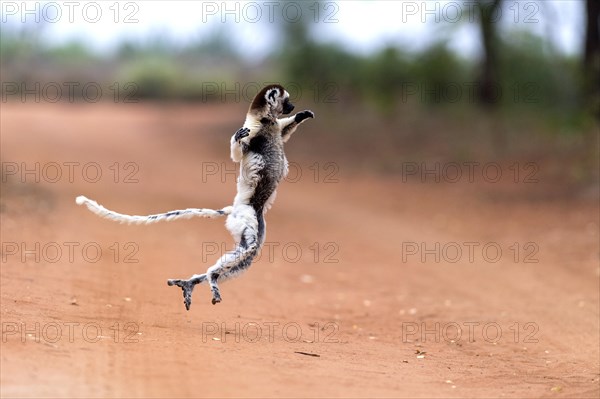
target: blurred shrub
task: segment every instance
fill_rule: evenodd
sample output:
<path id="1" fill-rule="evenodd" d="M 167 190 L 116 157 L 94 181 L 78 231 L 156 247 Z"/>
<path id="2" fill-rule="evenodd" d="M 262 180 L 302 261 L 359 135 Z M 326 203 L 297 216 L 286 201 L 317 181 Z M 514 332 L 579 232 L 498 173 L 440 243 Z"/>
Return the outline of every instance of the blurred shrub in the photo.
<path id="1" fill-rule="evenodd" d="M 478 62 L 459 58 L 444 42 L 435 43 L 417 54 L 406 54 L 394 47 L 389 46 L 370 56 L 360 56 L 348 52 L 341 47 L 330 44 L 320 44 L 308 41 L 290 51 L 282 52 L 281 59 L 285 78 L 311 88 L 317 83 L 335 82 L 339 89 L 338 94 L 342 102 L 352 102 L 374 105 L 382 115 L 391 116 L 400 103 L 415 103 L 425 107 L 437 106 L 466 107 L 477 106 Z M 496 109 L 510 113 L 536 113 L 553 123 L 559 123 L 575 131 L 589 118 L 582 110 L 583 97 L 582 80 L 579 60 L 561 55 L 548 49 L 548 44 L 540 37 L 528 32 L 513 32 L 502 39 L 498 69 L 500 78 L 496 85 L 498 97 Z"/>
<path id="2" fill-rule="evenodd" d="M 43 52 L 44 56 L 56 63 L 74 65 L 91 64 L 96 61 L 97 57 L 91 53 L 89 49 L 81 42 L 71 42 L 64 45 L 49 48 Z"/>
<path id="3" fill-rule="evenodd" d="M 163 57 L 147 57 L 149 58 L 134 59 L 130 61 L 122 67 L 120 80 L 123 82 L 135 82 L 138 88 L 137 93 L 137 97 L 142 98 L 172 98 L 178 96 L 179 86 L 184 77 L 181 71 L 169 58 Z"/>
<path id="4" fill-rule="evenodd" d="M 343 106 L 372 107 L 381 115 L 391 118 L 402 104 L 409 102 L 426 108 L 450 106 L 466 108 L 476 106 L 476 98 L 468 93 L 476 83 L 477 61 L 460 59 L 442 40 L 417 53 L 406 53 L 391 44 L 371 55 L 356 54 L 337 44 L 317 42 L 310 37 L 310 23 L 288 23 L 274 29 L 280 33 L 280 48 L 260 64 L 244 61 L 233 46 L 227 32 L 218 30 L 204 39 L 182 46 L 163 35 L 156 35 L 141 43 L 129 41 L 121 43 L 114 53 L 100 57 L 83 44 L 77 42 L 51 47 L 43 41 L 43 26 L 24 26 L 19 30 L 3 28 L 0 38 L 0 63 L 3 81 L 95 81 L 106 86 L 115 83 L 134 82 L 137 88 L 136 97 L 148 99 L 223 100 L 236 82 L 266 82 L 278 79 L 300 85 L 312 98 L 325 104 L 335 91 L 335 101 Z M 497 107 L 507 113 L 538 113 L 543 118 L 564 127 L 565 131 L 577 131 L 588 118 L 589 112 L 583 106 L 583 81 L 578 60 L 566 57 L 552 51 L 544 39 L 527 32 L 510 32 L 502 38 L 499 50 L 499 75 L 498 90 L 502 93 Z M 211 84 L 209 93 L 206 83 Z"/>
<path id="5" fill-rule="evenodd" d="M 499 85 L 502 89 L 503 97 L 502 105 L 512 112 L 521 112 L 525 110 L 542 114 L 553 123 L 558 123 L 578 127 L 584 122 L 585 116 L 581 112 L 584 101 L 582 86 L 582 74 L 580 60 L 575 58 L 562 56 L 553 52 L 542 38 L 524 31 L 510 33 L 501 43 L 499 67 L 501 77 Z"/>
<path id="6" fill-rule="evenodd" d="M 376 105 L 381 112 L 388 116 L 393 112 L 396 107 L 398 100 L 402 95 L 401 91 L 406 82 L 410 80 L 410 65 L 404 54 L 401 54 L 399 50 L 393 47 L 387 47 L 364 62 L 365 64 L 363 76 L 360 87 L 368 99 Z"/>

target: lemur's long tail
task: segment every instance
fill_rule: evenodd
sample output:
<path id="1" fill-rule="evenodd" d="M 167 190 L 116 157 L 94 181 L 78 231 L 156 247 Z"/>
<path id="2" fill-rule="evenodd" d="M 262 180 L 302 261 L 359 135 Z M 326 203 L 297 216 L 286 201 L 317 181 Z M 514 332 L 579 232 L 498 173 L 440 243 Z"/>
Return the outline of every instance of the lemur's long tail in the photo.
<path id="1" fill-rule="evenodd" d="M 85 204 L 90 211 L 102 217 L 122 223 L 148 224 L 163 221 L 169 221 L 179 219 L 188 219 L 194 217 L 216 218 L 222 216 L 229 215 L 232 211 L 233 207 L 227 206 L 220 210 L 206 209 L 190 208 L 183 210 L 176 210 L 158 214 L 143 216 L 121 214 L 107 209 L 95 201 L 89 199 L 84 196 L 78 196 L 75 202 L 79 205 Z"/>

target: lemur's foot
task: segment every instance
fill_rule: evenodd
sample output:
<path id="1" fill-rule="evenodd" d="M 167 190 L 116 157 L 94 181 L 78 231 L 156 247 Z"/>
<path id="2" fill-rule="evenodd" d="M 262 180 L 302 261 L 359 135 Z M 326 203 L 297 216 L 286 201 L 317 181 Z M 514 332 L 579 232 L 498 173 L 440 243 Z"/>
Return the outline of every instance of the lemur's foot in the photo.
<path id="1" fill-rule="evenodd" d="M 189 311 L 191 304 L 192 293 L 194 288 L 196 284 L 193 280 L 188 280 L 168 279 L 168 285 L 171 286 L 175 285 L 180 287 L 183 291 L 184 303 L 187 311 Z"/>
<path id="2" fill-rule="evenodd" d="M 248 136 L 250 132 L 250 130 L 251 129 L 242 127 L 236 132 L 234 136 L 234 140 L 238 142 L 242 139 Z"/>
<path id="3" fill-rule="evenodd" d="M 296 122 L 299 123 L 306 119 L 310 118 L 314 118 L 315 116 L 313 112 L 309 110 L 304 110 L 306 111 L 302 111 L 296 114 L 295 119 Z"/>
<path id="4" fill-rule="evenodd" d="M 221 302 L 222 300 L 220 294 L 219 289 L 215 287 L 211 287 L 211 292 L 212 290 L 213 297 L 211 301 L 213 305 L 214 305 Z"/>

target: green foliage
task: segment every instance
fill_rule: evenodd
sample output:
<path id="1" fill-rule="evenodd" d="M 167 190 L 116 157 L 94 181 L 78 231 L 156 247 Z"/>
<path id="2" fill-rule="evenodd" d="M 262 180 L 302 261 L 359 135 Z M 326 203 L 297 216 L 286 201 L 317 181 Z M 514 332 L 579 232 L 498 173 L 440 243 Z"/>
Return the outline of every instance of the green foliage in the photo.
<path id="1" fill-rule="evenodd" d="M 435 87 L 446 86 L 451 83 L 465 82 L 469 77 L 467 71 L 467 64 L 459 59 L 456 54 L 449 49 L 446 42 L 439 42 L 432 45 L 421 53 L 415 55 L 411 67 L 411 74 L 416 81 L 430 84 Z"/>
<path id="2" fill-rule="evenodd" d="M 3 26 L 1 30 L 0 39 L 0 58 L 4 64 L 8 61 L 17 59 L 21 60 L 25 59 L 29 59 L 43 52 L 44 47 L 40 39 L 41 33 L 38 29 L 27 29 L 17 30 L 7 26 Z"/>
<path id="3" fill-rule="evenodd" d="M 233 46 L 226 28 L 218 29 L 208 36 L 183 46 L 161 33 L 141 41 L 123 41 L 112 55 L 101 57 L 93 53 L 84 43 L 76 42 L 51 47 L 43 41 L 43 26 L 27 26 L 16 29 L 3 27 L 0 37 L 0 61 L 4 81 L 41 80 L 40 76 L 50 81 L 94 80 L 106 86 L 117 81 L 121 83 L 134 82 L 137 88 L 137 98 L 205 99 L 206 82 L 213 83 L 211 93 L 215 97 L 214 83 L 218 83 L 220 90 L 231 90 L 236 82 L 265 82 L 277 79 L 301 87 L 307 97 L 331 106 L 324 98 L 335 92 L 334 102 L 376 109 L 379 115 L 391 117 L 408 102 L 424 108 L 437 107 L 452 107 L 458 113 L 460 108 L 478 107 L 472 88 L 477 84 L 479 61 L 462 59 L 442 40 L 417 53 L 406 53 L 391 44 L 369 55 L 357 54 L 337 44 L 320 42 L 313 39 L 316 24 L 311 23 L 312 8 L 302 11 L 307 18 L 298 22 L 278 21 L 272 29 L 278 34 L 280 45 L 264 63 L 243 60 Z M 510 32 L 499 39 L 498 56 L 498 89 L 500 94 L 496 109 L 509 113 L 538 113 L 544 119 L 565 127 L 564 130 L 577 130 L 591 112 L 584 106 L 584 85 L 579 60 L 562 56 L 552 50 L 544 39 L 527 32 Z M 313 3 L 302 3 L 302 7 L 314 7 Z"/>
<path id="4" fill-rule="evenodd" d="M 464 82 L 467 76 L 468 65 L 449 50 L 446 44 L 442 42 L 433 45 L 421 53 L 411 55 L 403 53 L 395 47 L 388 46 L 371 56 L 360 56 L 350 53 L 338 46 L 330 44 L 319 44 L 312 42 L 283 54 L 282 63 L 288 80 L 294 79 L 309 87 L 315 84 L 335 83 L 339 88 L 342 97 L 371 103 L 385 115 L 391 115 L 400 101 L 407 101 L 409 96 L 414 96 L 414 100 L 426 104 L 441 104 L 444 99 L 434 94 L 449 85 Z"/>
<path id="5" fill-rule="evenodd" d="M 356 76 L 358 71 L 358 58 L 334 45 L 320 45 L 313 43 L 306 43 L 304 46 L 296 48 L 288 54 L 284 55 L 285 74 L 302 84 L 316 81 L 327 82 L 335 81 L 342 85 L 350 84 Z"/>
<path id="6" fill-rule="evenodd" d="M 387 47 L 377 54 L 370 58 L 365 60 L 364 75 L 369 78 L 364 80 L 360 86 L 364 92 L 366 97 L 376 105 L 384 114 L 388 115 L 392 113 L 395 108 L 402 89 L 410 79 L 410 64 L 405 55 L 400 53 L 395 47 Z"/>
<path id="7" fill-rule="evenodd" d="M 71 42 L 64 45 L 50 48 L 44 52 L 44 55 L 54 62 L 64 64 L 73 64 L 92 63 L 97 59 L 82 42 Z"/>
<path id="8" fill-rule="evenodd" d="M 391 116 L 401 103 L 412 102 L 424 107 L 441 106 L 477 107 L 478 62 L 461 59 L 443 42 L 437 42 L 417 54 L 406 54 L 391 45 L 370 56 L 361 56 L 347 52 L 343 47 L 330 44 L 321 44 L 307 40 L 283 53 L 280 60 L 287 80 L 296 81 L 307 87 L 334 82 L 338 87 L 339 101 L 350 101 L 373 105 L 384 116 Z M 563 56 L 550 50 L 544 39 L 529 32 L 512 32 L 501 41 L 499 50 L 498 71 L 500 79 L 496 84 L 497 100 L 496 109 L 510 113 L 535 113 L 554 124 L 563 125 L 566 130 L 577 131 L 589 116 L 582 109 L 583 97 L 581 68 L 579 60 Z"/>
<path id="9" fill-rule="evenodd" d="M 565 110 L 574 110 L 580 105 L 579 92 L 579 66 L 576 60 L 561 57 L 546 50 L 547 46 L 543 39 L 528 32 L 513 32 L 502 43 L 500 53 L 501 86 L 512 96 L 506 96 L 505 105 L 514 105 L 519 106 L 536 105 L 552 111 Z"/>
<path id="10" fill-rule="evenodd" d="M 181 72 L 175 64 L 168 59 L 160 57 L 148 57 L 132 61 L 123 68 L 122 75 L 124 77 L 120 80 L 131 82 L 135 82 L 138 88 L 137 96 L 141 98 L 171 98 L 175 96 L 181 76 Z"/>

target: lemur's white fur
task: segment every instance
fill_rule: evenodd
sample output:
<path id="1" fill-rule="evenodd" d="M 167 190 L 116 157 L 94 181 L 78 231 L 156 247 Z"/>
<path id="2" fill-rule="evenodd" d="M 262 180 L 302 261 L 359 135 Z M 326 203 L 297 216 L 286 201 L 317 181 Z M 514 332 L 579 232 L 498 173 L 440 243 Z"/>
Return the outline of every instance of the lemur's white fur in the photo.
<path id="1" fill-rule="evenodd" d="M 148 224 L 163 221 L 169 221 L 179 219 L 188 219 L 194 217 L 216 218 L 221 216 L 228 215 L 232 212 L 233 208 L 232 206 L 225 207 L 220 210 L 193 208 L 188 208 L 184 210 L 180 210 L 172 211 L 160 214 L 143 216 L 121 214 L 107 209 L 93 200 L 89 199 L 82 195 L 76 197 L 76 202 L 79 206 L 85 204 L 89 210 L 101 217 L 113 220 L 121 223 L 136 224 Z"/>
<path id="2" fill-rule="evenodd" d="M 150 223 L 198 216 L 212 218 L 227 215 L 226 226 L 236 242 L 236 249 L 225 254 L 203 274 L 196 274 L 187 280 L 168 280 L 169 285 L 177 285 L 183 289 L 184 303 L 189 311 L 192 291 L 196 284 L 209 283 L 213 294 L 212 304 L 222 301 L 216 280 L 221 281 L 234 276 L 248 267 L 265 241 L 266 225 L 264 215 L 274 202 L 278 183 L 288 172 L 288 163 L 282 146 L 305 119 L 315 117 L 311 111 L 303 111 L 287 118 L 278 118 L 281 114 L 291 112 L 294 107 L 289 101 L 289 93 L 279 85 L 272 85 L 266 87 L 257 95 L 248 112 L 243 126 L 230 139 L 231 160 L 240 163 L 240 172 L 237 182 L 237 193 L 231 206 L 227 206 L 219 210 L 193 208 L 146 216 L 133 216 L 121 214 L 107 209 L 82 195 L 76 198 L 77 205 L 85 204 L 89 210 L 100 216 L 123 223 Z M 253 139 L 260 134 L 259 143 L 252 147 Z"/>

